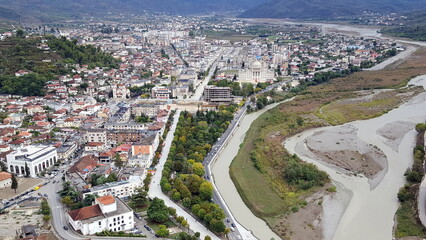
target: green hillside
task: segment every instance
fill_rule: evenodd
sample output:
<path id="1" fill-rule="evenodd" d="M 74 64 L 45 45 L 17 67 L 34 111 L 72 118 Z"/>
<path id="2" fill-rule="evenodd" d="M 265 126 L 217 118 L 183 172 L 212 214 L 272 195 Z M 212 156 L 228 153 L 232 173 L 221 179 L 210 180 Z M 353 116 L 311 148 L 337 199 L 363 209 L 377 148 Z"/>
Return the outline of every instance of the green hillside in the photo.
<path id="1" fill-rule="evenodd" d="M 70 73 L 70 69 L 67 65 L 76 63 L 81 64 L 86 64 L 92 67 L 98 66 L 101 67 L 117 67 L 117 61 L 107 54 L 102 52 L 98 48 L 91 46 L 78 46 L 75 41 L 69 41 L 64 38 L 58 39 L 52 36 L 46 38 L 36 37 L 25 38 L 19 37 L 8 38 L 4 41 L 0 41 L 0 93 L 5 93 L 29 96 L 37 96 L 45 94 L 44 86 L 46 82 L 55 78 L 56 76 Z M 30 71 L 32 73 L 21 77 L 16 77 L 15 73 L 20 70 Z M 42 39 L 48 40 L 43 46 Z"/>

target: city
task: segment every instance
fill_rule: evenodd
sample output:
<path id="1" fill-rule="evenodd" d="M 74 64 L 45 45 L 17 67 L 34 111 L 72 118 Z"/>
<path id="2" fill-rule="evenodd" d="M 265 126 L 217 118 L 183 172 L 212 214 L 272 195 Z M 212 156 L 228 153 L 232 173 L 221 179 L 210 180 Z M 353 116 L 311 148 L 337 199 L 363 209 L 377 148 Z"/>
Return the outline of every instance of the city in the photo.
<path id="1" fill-rule="evenodd" d="M 0 31 L 0 239 L 307 239 L 349 239 L 347 234 L 354 234 L 352 239 L 403 239 L 410 236 L 426 237 L 426 193 L 423 178 L 425 115 L 416 109 L 424 109 L 426 54 L 424 42 L 380 35 L 379 29 L 336 24 L 227 17 L 153 13 L 148 11 L 140 14 L 111 14 L 70 19 L 48 24 L 24 24 Z M 359 24 L 396 26 L 407 17 L 367 13 L 357 20 Z M 370 218 L 369 208 L 382 223 L 375 226 L 365 220 Z M 406 221 L 410 222 L 412 231 L 406 230 Z M 416 213 L 401 214 L 409 208 Z M 401 163 L 395 160 L 415 159 Z"/>

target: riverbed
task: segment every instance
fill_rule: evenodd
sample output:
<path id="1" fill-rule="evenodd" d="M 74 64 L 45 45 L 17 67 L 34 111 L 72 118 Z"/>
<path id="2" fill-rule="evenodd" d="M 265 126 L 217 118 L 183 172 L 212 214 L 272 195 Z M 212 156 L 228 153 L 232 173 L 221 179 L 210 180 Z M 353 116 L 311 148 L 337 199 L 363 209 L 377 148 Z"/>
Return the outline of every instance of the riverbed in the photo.
<path id="1" fill-rule="evenodd" d="M 400 124 L 401 122 L 416 123 L 424 122 L 426 118 L 426 93 L 421 93 L 406 103 L 382 116 L 374 119 L 353 122 L 342 125 L 356 129 L 356 134 L 359 139 L 380 149 L 387 157 L 388 168 L 375 188 L 371 188 L 367 178 L 361 175 L 355 176 L 348 172 L 342 171 L 330 164 L 325 163 L 311 152 L 306 145 L 306 139 L 322 131 L 328 131 L 342 126 L 335 126 L 309 130 L 288 139 L 283 143 L 289 152 L 298 154 L 302 160 L 312 163 L 328 173 L 338 189 L 334 201 L 324 203 L 325 216 L 323 223 L 325 239 L 346 240 L 373 239 L 378 240 L 387 240 L 392 239 L 392 230 L 394 223 L 394 215 L 398 206 L 397 192 L 405 183 L 404 171 L 412 165 L 412 150 L 415 144 L 415 133 L 414 129 L 404 132 L 395 143 L 389 144 L 390 139 L 383 136 L 383 129 L 394 124 Z M 426 74 L 412 79 L 409 84 L 426 87 Z M 327 209 L 335 209 L 334 214 L 327 214 Z"/>
<path id="2" fill-rule="evenodd" d="M 241 121 L 240 125 L 228 143 L 224 148 L 222 152 L 218 154 L 216 161 L 212 165 L 212 172 L 214 176 L 216 186 L 238 223 L 247 229 L 251 231 L 256 238 L 268 240 L 272 238 L 276 239 L 276 240 L 281 238 L 271 230 L 265 221 L 255 216 L 245 204 L 239 194 L 230 177 L 229 171 L 230 165 L 237 154 L 241 144 L 243 141 L 246 133 L 249 129 L 252 122 L 258 118 L 262 114 L 268 110 L 273 108 L 281 103 L 276 103 L 267 106 L 262 110 L 245 115 Z"/>

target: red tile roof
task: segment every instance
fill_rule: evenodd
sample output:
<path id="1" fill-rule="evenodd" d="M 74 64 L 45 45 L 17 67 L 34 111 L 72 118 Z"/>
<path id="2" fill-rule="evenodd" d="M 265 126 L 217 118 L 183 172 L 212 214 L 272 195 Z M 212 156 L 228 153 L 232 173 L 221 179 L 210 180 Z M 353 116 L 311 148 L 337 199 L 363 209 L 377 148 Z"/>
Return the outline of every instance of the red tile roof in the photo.
<path id="1" fill-rule="evenodd" d="M 68 213 L 70 216 L 74 221 L 83 220 L 98 216 L 103 215 L 103 214 L 98 204 L 90 206 L 86 207 L 85 207 L 71 211 Z"/>
<path id="2" fill-rule="evenodd" d="M 111 195 L 107 195 L 105 196 L 104 196 L 96 198 L 96 200 L 100 203 L 104 205 L 108 205 L 114 203 L 115 201 L 114 197 Z"/>

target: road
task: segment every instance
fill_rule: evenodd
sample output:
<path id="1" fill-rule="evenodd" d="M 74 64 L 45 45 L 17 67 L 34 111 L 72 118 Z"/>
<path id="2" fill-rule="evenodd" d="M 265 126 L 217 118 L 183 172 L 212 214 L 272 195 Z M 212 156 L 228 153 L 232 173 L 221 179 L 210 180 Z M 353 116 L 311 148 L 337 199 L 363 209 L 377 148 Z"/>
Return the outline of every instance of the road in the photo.
<path id="1" fill-rule="evenodd" d="M 407 46 L 407 49 L 404 51 L 390 58 L 389 58 L 382 62 L 370 68 L 363 70 L 372 71 L 382 70 L 385 68 L 389 65 L 398 62 L 396 61 L 404 60 L 410 56 L 417 48 L 412 46 Z"/>
<path id="2" fill-rule="evenodd" d="M 201 84 L 197 86 L 197 88 L 194 94 L 191 98 L 193 100 L 200 100 L 203 94 L 205 86 L 207 86 L 209 81 L 210 81 L 213 76 L 215 71 L 217 67 L 218 62 L 221 57 L 224 53 L 225 49 L 224 51 L 223 47 L 220 51 L 218 56 L 215 61 L 211 64 L 209 72 L 207 76 L 206 76 Z M 227 50 L 225 51 L 230 51 L 228 50 Z"/>
<path id="3" fill-rule="evenodd" d="M 200 232 L 202 240 L 207 234 L 213 239 L 219 239 L 215 234 L 210 231 L 193 217 L 174 202 L 171 200 L 163 193 L 159 184 L 162 176 L 162 172 L 165 163 L 167 159 L 172 142 L 174 137 L 174 133 L 179 119 L 180 113 L 178 109 L 174 116 L 174 120 L 172 125 L 170 129 L 164 142 L 165 144 L 163 148 L 160 160 L 156 167 L 156 172 L 152 178 L 151 183 L 149 190 L 148 195 L 152 198 L 156 197 L 164 200 L 165 204 L 169 207 L 172 207 L 176 209 L 177 215 L 182 216 L 188 221 L 191 230 L 195 232 Z"/>

